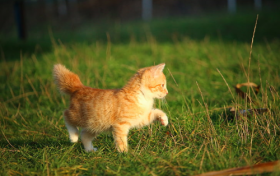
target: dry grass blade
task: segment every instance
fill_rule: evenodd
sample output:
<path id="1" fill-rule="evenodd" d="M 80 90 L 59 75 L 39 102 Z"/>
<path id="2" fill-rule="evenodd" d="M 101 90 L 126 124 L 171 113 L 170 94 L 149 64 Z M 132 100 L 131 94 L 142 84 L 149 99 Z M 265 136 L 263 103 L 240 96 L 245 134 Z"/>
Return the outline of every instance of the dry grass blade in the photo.
<path id="1" fill-rule="evenodd" d="M 269 88 L 274 100 L 275 100 L 276 95 L 279 100 L 280 98 L 278 93 L 273 86 L 269 86 Z"/>
<path id="2" fill-rule="evenodd" d="M 2 133 L 6 140 L 9 144 L 9 145 L 16 150 L 13 151 L 20 151 L 16 149 L 10 142 L 7 138 L 3 131 L 1 130 Z"/>
<path id="3" fill-rule="evenodd" d="M 234 168 L 218 171 L 214 171 L 201 174 L 195 176 L 224 176 L 233 175 L 231 176 L 238 175 L 252 175 L 265 173 L 277 171 L 280 171 L 280 160 L 276 161 L 257 164 L 252 166 L 248 166 L 242 167 Z"/>
<path id="4" fill-rule="evenodd" d="M 248 70 L 248 76 L 247 74 L 248 81 L 249 83 L 249 74 L 251 61 L 252 51 L 254 40 L 254 38 L 256 30 L 258 19 L 258 15 L 257 15 L 255 24 L 252 38 L 250 49 L 249 61 Z"/>
<path id="5" fill-rule="evenodd" d="M 16 100 L 27 97 L 31 95 L 34 95 L 36 93 L 34 92 L 29 92 L 22 94 L 18 96 L 12 98 L 4 102 L 4 103 L 8 103 L 13 101 Z"/>

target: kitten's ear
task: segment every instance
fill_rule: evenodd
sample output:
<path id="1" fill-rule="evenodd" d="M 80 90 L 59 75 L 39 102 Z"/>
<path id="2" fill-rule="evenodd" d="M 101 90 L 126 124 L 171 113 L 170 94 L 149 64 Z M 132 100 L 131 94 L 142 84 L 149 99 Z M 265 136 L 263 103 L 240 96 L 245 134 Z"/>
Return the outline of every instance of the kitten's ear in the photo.
<path id="1" fill-rule="evenodd" d="M 154 77 L 157 77 L 162 73 L 165 66 L 165 63 L 163 63 L 152 67 L 151 70 L 152 74 L 153 72 Z"/>

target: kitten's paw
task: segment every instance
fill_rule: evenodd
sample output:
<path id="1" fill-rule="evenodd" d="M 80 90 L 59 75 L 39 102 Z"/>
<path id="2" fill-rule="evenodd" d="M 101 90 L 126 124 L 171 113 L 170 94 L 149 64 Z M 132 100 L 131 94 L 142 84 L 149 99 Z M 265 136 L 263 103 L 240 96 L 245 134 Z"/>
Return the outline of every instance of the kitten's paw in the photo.
<path id="1" fill-rule="evenodd" d="M 93 147 L 91 148 L 87 148 L 89 149 L 85 148 L 85 152 L 96 152 L 97 150 L 98 149 Z"/>
<path id="2" fill-rule="evenodd" d="M 168 118 L 165 114 L 164 116 L 160 117 L 160 121 L 162 125 L 167 126 L 168 124 Z"/>
<path id="3" fill-rule="evenodd" d="M 118 152 L 123 153 L 127 153 L 128 152 L 128 148 L 121 148 L 123 149 L 118 148 Z"/>
<path id="4" fill-rule="evenodd" d="M 75 143 L 78 142 L 78 137 L 80 137 L 76 134 L 72 134 L 69 138 L 70 138 L 71 143 Z"/>
<path id="5" fill-rule="evenodd" d="M 118 152 L 123 153 L 129 152 L 128 151 L 128 146 L 127 145 L 119 144 L 121 145 L 117 145 L 116 147 L 118 151 Z"/>

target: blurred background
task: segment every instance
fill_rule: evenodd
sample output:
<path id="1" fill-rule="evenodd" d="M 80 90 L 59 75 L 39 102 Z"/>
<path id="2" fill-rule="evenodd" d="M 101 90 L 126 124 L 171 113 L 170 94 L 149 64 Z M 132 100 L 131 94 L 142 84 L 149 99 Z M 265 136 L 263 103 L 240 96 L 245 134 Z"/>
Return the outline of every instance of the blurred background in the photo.
<path id="1" fill-rule="evenodd" d="M 0 43 L 2 50 L 6 50 L 8 55 L 13 55 L 14 51 L 18 54 L 20 50 L 26 53 L 32 53 L 35 46 L 39 46 L 44 50 L 49 50 L 51 45 L 51 37 L 58 39 L 64 43 L 71 42 L 84 42 L 107 41 L 109 36 L 111 41 L 115 42 L 146 41 L 147 35 L 151 35 L 158 41 L 165 42 L 179 40 L 183 37 L 188 37 L 197 40 L 203 40 L 206 36 L 213 40 L 224 40 L 250 42 L 257 14 L 259 14 L 258 34 L 255 39 L 256 42 L 262 42 L 274 40 L 279 38 L 280 16 L 280 0 L 211 0 L 207 1 L 201 0 L 106 0 L 102 1 L 94 0 L 0 0 Z"/>

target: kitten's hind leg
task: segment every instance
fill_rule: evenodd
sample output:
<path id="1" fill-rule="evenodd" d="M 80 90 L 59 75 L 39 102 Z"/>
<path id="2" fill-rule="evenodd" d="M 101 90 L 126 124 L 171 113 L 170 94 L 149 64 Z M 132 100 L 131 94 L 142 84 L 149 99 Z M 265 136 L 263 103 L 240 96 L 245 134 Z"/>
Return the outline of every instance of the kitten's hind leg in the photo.
<path id="1" fill-rule="evenodd" d="M 79 131 L 78 131 L 77 127 L 74 126 L 69 124 L 69 122 L 68 124 L 66 120 L 65 119 L 65 124 L 68 130 L 69 134 L 70 141 L 73 143 L 76 143 L 78 140 L 79 135 Z"/>
<path id="2" fill-rule="evenodd" d="M 97 151 L 97 148 L 94 148 L 92 144 L 92 141 L 95 136 L 96 138 L 96 134 L 94 134 L 90 132 L 89 132 L 85 129 L 83 129 L 81 133 L 81 139 L 84 146 L 86 152 Z"/>

